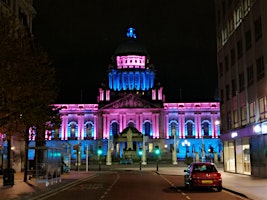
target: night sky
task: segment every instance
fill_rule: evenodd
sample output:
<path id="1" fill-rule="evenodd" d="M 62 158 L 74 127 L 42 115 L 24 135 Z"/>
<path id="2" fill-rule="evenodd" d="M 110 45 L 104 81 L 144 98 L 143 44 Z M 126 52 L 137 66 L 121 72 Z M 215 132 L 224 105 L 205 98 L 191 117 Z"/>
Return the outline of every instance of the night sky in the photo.
<path id="1" fill-rule="evenodd" d="M 120 0 L 91 0 L 87 1 L 77 0 L 34 0 L 34 6 L 37 12 L 33 22 L 33 33 L 35 38 L 48 53 L 53 61 L 57 71 L 57 80 L 60 90 L 58 103 L 96 103 L 96 97 L 98 93 L 98 88 L 102 82 L 107 80 L 107 72 L 111 57 L 120 43 L 125 39 L 128 27 L 134 27 L 138 38 L 148 51 L 151 57 L 150 62 L 156 66 L 156 77 L 163 87 L 167 102 L 202 101 L 213 101 L 217 86 L 216 47 L 215 9 L 214 0 L 195 0 L 185 1 L 173 0 L 169 1 L 157 0 L 138 0 L 134 1 Z"/>

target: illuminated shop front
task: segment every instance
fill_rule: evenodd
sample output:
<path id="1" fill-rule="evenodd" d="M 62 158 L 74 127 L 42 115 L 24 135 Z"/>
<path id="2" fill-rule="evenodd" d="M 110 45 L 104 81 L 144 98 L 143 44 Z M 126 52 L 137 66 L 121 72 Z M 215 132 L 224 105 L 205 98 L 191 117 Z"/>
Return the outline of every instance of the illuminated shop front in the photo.
<path id="1" fill-rule="evenodd" d="M 234 131 L 227 133 L 221 135 L 221 139 L 223 143 L 224 147 L 224 167 L 225 171 L 262 177 L 267 177 L 266 165 L 267 155 L 267 149 L 265 148 L 267 143 L 267 122 L 263 122 L 251 125 L 250 125 L 242 129 L 238 129 Z"/>

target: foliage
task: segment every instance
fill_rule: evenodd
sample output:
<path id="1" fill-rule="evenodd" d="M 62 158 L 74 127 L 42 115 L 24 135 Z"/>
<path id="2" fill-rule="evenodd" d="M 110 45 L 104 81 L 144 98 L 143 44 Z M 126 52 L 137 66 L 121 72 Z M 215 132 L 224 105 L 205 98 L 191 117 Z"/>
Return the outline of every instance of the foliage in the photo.
<path id="1" fill-rule="evenodd" d="M 47 121 L 58 121 L 59 115 L 50 105 L 53 104 L 57 96 L 57 90 L 55 78 L 55 70 L 51 63 L 47 54 L 34 43 L 30 34 L 26 28 L 21 25 L 13 16 L 0 18 L 0 85 L 0 126 L 2 130 L 0 130 L 10 136 L 17 134 L 24 137 L 27 129 L 32 126 L 36 127 L 38 137 L 39 141 L 44 141 L 44 136 Z"/>

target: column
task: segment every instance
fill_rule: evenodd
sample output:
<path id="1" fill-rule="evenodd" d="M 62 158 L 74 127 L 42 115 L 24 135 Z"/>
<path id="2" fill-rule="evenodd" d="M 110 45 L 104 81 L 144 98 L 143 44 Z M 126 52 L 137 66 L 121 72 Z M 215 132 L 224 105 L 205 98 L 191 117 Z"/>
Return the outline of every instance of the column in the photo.
<path id="1" fill-rule="evenodd" d="M 169 121 L 169 117 L 168 114 L 165 114 L 164 118 L 165 118 L 164 130 L 165 138 L 168 139 L 169 139 L 168 128 Z"/>
<path id="2" fill-rule="evenodd" d="M 185 118 L 184 113 L 179 113 L 179 130 L 180 136 L 181 138 L 185 138 L 185 134 L 184 130 L 185 126 Z"/>
<path id="3" fill-rule="evenodd" d="M 83 114 L 78 114 L 78 140 L 83 139 L 84 139 L 84 127 L 83 129 L 84 122 L 84 118 Z"/>
<path id="4" fill-rule="evenodd" d="M 157 112 L 155 115 L 155 128 L 156 126 L 155 133 L 157 138 L 159 138 L 159 115 Z"/>
<path id="5" fill-rule="evenodd" d="M 156 129 L 155 116 L 154 112 L 152 115 L 152 126 L 153 138 L 156 138 L 156 131 L 155 133 Z"/>
<path id="6" fill-rule="evenodd" d="M 61 130 L 62 140 L 67 140 L 67 132 L 68 128 L 67 117 L 69 116 L 65 115 L 62 115 L 62 123 Z"/>
<path id="7" fill-rule="evenodd" d="M 103 138 L 106 138 L 107 126 L 106 128 L 107 120 L 107 115 L 105 114 L 103 114 Z"/>
<path id="8" fill-rule="evenodd" d="M 106 131 L 107 129 L 106 135 L 108 140 L 110 137 L 110 117 L 111 116 L 107 115 L 107 128 Z"/>
<path id="9" fill-rule="evenodd" d="M 123 117 L 121 113 L 119 116 L 119 125 L 120 123 L 119 127 L 119 131 L 122 132 L 123 130 Z"/>
<path id="10" fill-rule="evenodd" d="M 94 115 L 94 139 L 95 139 L 99 138 L 97 134 L 98 132 L 97 133 L 98 127 L 98 123 L 97 122 L 98 118 L 97 115 Z"/>
<path id="11" fill-rule="evenodd" d="M 144 130 L 142 129 L 143 127 L 142 128 L 143 122 L 143 116 L 144 115 L 140 114 L 140 120 L 139 127 L 139 131 L 142 132 Z"/>

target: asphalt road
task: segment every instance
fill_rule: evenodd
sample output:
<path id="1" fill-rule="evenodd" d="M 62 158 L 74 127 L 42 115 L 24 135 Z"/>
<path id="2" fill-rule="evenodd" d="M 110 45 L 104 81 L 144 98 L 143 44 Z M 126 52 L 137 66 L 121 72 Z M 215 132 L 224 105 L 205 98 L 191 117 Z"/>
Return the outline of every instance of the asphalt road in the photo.
<path id="1" fill-rule="evenodd" d="M 99 171 L 96 175 L 76 184 L 53 193 L 38 199 L 41 200 L 47 199 L 52 200 L 64 199 L 65 200 L 84 200 L 82 199 L 91 200 L 116 200 L 120 199 L 127 200 L 137 200 L 135 199 L 144 200 L 188 200 L 192 199 L 201 200 L 213 199 L 220 200 L 240 200 L 244 198 L 235 195 L 224 190 L 221 193 L 211 189 L 187 191 L 184 187 L 183 176 L 179 175 L 159 175 L 158 173 L 150 171 L 122 170 L 114 170 L 112 171 Z"/>

